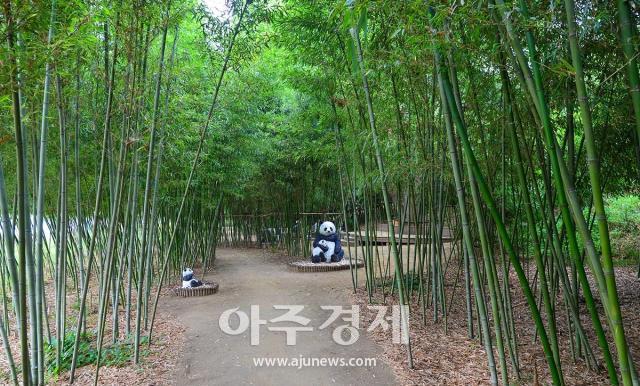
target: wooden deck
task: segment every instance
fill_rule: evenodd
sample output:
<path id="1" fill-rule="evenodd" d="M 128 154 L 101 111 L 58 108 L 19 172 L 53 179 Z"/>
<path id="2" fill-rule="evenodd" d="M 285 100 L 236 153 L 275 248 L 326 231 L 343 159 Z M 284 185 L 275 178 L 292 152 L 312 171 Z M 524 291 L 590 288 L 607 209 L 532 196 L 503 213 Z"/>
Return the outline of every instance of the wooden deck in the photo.
<path id="1" fill-rule="evenodd" d="M 356 233 L 352 231 L 350 232 L 343 232 L 341 236 L 341 242 L 344 244 L 350 243 L 352 245 L 362 245 L 366 244 L 365 232 L 361 230 L 360 233 L 361 237 L 356 238 Z M 377 229 L 375 235 L 371 235 L 371 243 L 374 245 L 386 245 L 390 244 L 390 239 L 388 231 Z M 399 245 L 411 245 L 416 243 L 417 234 L 412 234 L 404 233 L 401 240 L 399 233 L 395 235 L 396 241 Z M 443 242 L 449 242 L 453 240 L 453 235 L 449 229 L 444 228 L 442 238 Z"/>

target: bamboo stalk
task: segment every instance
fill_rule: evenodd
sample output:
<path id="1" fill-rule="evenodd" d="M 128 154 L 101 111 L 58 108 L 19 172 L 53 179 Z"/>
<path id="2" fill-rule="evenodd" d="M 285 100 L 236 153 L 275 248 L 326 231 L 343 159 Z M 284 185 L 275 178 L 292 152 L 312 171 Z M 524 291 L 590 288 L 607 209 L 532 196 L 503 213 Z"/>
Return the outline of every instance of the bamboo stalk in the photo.
<path id="1" fill-rule="evenodd" d="M 16 32 L 16 26 L 10 0 L 4 0 L 3 9 L 7 27 L 6 32 L 9 52 L 10 80 L 13 122 L 16 145 L 17 181 L 18 221 L 18 236 L 19 240 L 18 251 L 18 282 L 19 294 L 17 303 L 19 308 L 19 330 L 21 351 L 22 379 L 23 384 L 29 384 L 31 375 L 28 343 L 26 315 L 27 311 L 26 289 L 26 260 L 27 256 L 26 245 L 28 211 L 26 205 L 26 174 L 23 135 L 21 104 L 18 76 L 19 72 L 15 46 Z"/>
<path id="2" fill-rule="evenodd" d="M 409 368 L 413 368 L 413 360 L 409 335 L 409 310 L 404 283 L 401 262 L 396 241 L 394 228 L 387 188 L 386 178 L 387 178 L 384 168 L 384 164 L 378 142 L 375 124 L 375 119 L 364 63 L 362 48 L 357 28 L 352 26 L 350 29 L 350 33 L 356 48 L 357 59 L 362 81 L 369 119 L 372 140 L 374 148 L 376 161 L 381 180 L 381 184 L 389 235 L 392 245 L 391 249 L 394 261 L 396 281 L 398 285 L 398 293 L 401 306 L 401 320 L 407 339 L 407 346 L 408 364 Z"/>

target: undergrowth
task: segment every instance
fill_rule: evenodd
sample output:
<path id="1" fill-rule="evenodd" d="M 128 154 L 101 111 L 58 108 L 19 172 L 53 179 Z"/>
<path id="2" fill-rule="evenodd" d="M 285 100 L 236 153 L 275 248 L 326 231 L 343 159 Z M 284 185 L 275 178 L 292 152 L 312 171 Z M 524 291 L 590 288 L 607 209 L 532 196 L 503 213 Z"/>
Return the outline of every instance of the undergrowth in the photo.
<path id="1" fill-rule="evenodd" d="M 63 349 L 60 355 L 60 362 L 57 361 L 57 356 L 58 340 L 54 338 L 50 343 L 45 342 L 44 346 L 46 369 L 47 374 L 51 376 L 56 376 L 69 370 L 72 362 L 74 342 L 76 338 L 76 332 L 70 332 L 65 335 L 64 340 Z M 134 348 L 132 337 L 128 337 L 126 340 L 111 344 L 104 345 L 101 351 L 100 361 L 103 366 L 121 367 L 126 365 L 131 362 L 133 356 Z M 81 333 L 78 351 L 77 368 L 96 363 L 98 353 L 95 333 L 91 332 L 85 332 Z M 140 352 L 143 357 L 148 355 L 149 351 L 145 349 Z M 142 337 L 141 341 L 143 345 L 148 342 L 148 337 Z"/>

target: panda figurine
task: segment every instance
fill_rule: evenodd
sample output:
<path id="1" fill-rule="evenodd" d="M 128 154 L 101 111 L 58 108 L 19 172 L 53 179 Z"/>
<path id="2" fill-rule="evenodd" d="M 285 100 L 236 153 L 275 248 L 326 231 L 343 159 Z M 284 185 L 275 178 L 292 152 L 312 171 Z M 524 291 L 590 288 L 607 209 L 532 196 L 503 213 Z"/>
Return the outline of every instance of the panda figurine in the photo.
<path id="1" fill-rule="evenodd" d="M 201 286 L 202 286 L 203 283 L 199 280 L 197 280 L 194 276 L 193 270 L 190 268 L 185 268 L 182 273 L 182 288 L 195 288 Z"/>
<path id="2" fill-rule="evenodd" d="M 337 233 L 335 224 L 329 221 L 324 221 L 319 227 L 313 243 L 312 258 L 312 263 L 317 263 L 324 262 L 328 263 L 341 261 L 344 256 L 344 250 L 341 248 L 340 239 Z"/>

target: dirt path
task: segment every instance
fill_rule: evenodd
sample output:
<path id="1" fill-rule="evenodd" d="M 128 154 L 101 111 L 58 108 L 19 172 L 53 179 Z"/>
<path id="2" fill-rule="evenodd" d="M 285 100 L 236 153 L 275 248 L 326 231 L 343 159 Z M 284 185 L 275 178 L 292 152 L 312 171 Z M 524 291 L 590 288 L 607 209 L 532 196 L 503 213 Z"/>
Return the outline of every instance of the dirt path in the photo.
<path id="1" fill-rule="evenodd" d="M 215 272 L 208 279 L 220 282 L 220 291 L 216 295 L 186 299 L 171 297 L 165 300 L 162 306 L 163 311 L 176 317 L 186 328 L 187 347 L 174 375 L 175 383 L 194 385 L 232 384 L 281 385 L 391 385 L 396 383 L 392 370 L 377 357 L 381 350 L 367 336 L 366 331 L 361 329 L 359 341 L 349 346 L 340 346 L 332 340 L 333 328 L 346 323 L 339 319 L 323 331 L 317 328 L 330 316 L 330 311 L 320 309 L 320 305 L 351 305 L 348 292 L 351 282 L 349 271 L 322 273 L 299 273 L 288 270 L 283 260 L 275 259 L 273 255 L 254 249 L 223 249 L 218 251 Z M 250 343 L 250 330 L 235 336 L 224 334 L 218 324 L 220 315 L 226 310 L 237 307 L 250 316 L 250 305 L 260 305 L 260 319 L 269 320 L 286 312 L 272 309 L 277 305 L 305 305 L 304 310 L 299 314 L 309 319 L 314 331 L 297 333 L 297 345 L 287 347 L 284 332 L 268 331 L 269 326 L 296 325 L 289 323 L 269 323 L 260 327 L 260 344 L 254 347 Z M 260 367 L 255 365 L 254 358 L 270 358 L 366 358 L 377 358 L 375 366 L 358 367 Z M 238 318 L 233 316 L 231 326 L 235 328 L 238 324 Z"/>

